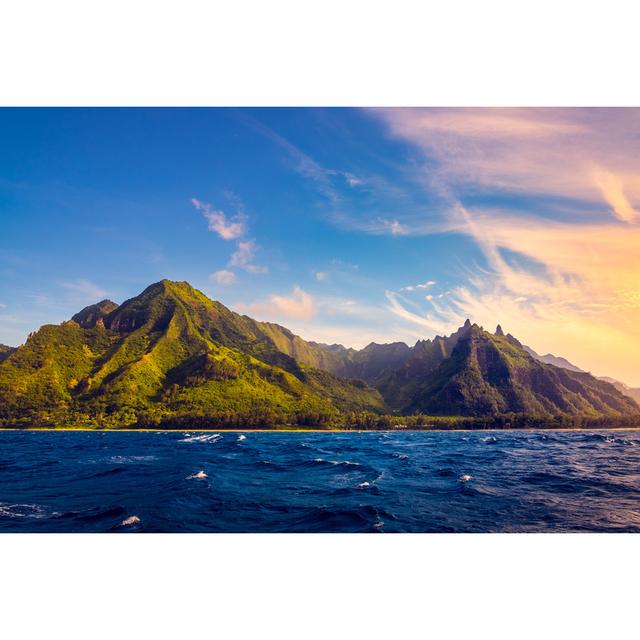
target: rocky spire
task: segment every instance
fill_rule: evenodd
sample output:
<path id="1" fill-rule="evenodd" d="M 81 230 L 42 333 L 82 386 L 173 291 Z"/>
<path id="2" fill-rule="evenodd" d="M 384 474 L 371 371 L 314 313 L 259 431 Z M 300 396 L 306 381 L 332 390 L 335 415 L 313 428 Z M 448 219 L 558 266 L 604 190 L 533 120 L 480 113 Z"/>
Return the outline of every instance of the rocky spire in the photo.
<path id="1" fill-rule="evenodd" d="M 505 335 L 500 324 L 498 324 L 495 331 L 495 335 L 498 336 L 502 337 Z"/>
<path id="2" fill-rule="evenodd" d="M 466 319 L 466 320 L 463 326 L 465 327 L 463 328 L 467 328 L 471 327 L 471 323 L 469 319 Z"/>

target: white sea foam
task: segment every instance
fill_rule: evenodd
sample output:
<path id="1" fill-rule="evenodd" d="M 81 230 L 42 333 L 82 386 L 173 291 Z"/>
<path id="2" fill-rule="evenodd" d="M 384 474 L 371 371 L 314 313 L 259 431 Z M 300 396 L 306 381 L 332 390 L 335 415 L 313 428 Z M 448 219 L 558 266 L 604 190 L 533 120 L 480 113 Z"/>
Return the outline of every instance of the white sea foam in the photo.
<path id="1" fill-rule="evenodd" d="M 9 503 L 0 503 L 0 518 L 32 518 L 34 519 L 45 518 L 49 515 L 42 506 L 37 504 Z M 53 515 L 58 515 L 54 513 Z"/>
<path id="2" fill-rule="evenodd" d="M 219 441 L 223 436 L 218 433 L 216 434 L 202 434 L 190 436 L 186 437 L 178 441 L 181 442 L 187 443 L 200 442 L 209 442 L 213 443 Z"/>
<path id="3" fill-rule="evenodd" d="M 370 483 L 367 481 L 365 481 L 357 485 L 357 488 L 366 488 L 370 486 Z"/>
<path id="4" fill-rule="evenodd" d="M 142 521 L 140 519 L 136 514 L 125 519 L 121 522 L 119 526 L 131 526 L 137 524 L 138 524 Z"/>
<path id="5" fill-rule="evenodd" d="M 344 461 L 328 460 L 321 458 L 315 458 L 314 461 L 316 463 L 326 463 L 336 466 L 334 465 L 356 466 L 360 466 L 360 463 L 349 461 L 348 460 Z"/>
<path id="6" fill-rule="evenodd" d="M 459 481 L 465 483 L 471 480 L 473 476 L 465 474 L 461 476 L 460 475 Z"/>
<path id="7" fill-rule="evenodd" d="M 239 441 L 241 441 L 246 440 L 246 436 L 242 434 L 240 434 L 237 439 Z"/>
<path id="8" fill-rule="evenodd" d="M 129 456 L 125 456 L 117 455 L 109 458 L 110 462 L 122 464 L 131 463 L 150 461 L 153 461 L 157 459 L 157 457 L 152 455 L 146 455 L 134 456 L 136 455 Z"/>
<path id="9" fill-rule="evenodd" d="M 381 521 L 378 521 L 373 524 L 373 528 L 377 529 L 381 529 L 384 525 L 384 522 L 380 520 Z"/>
<path id="10" fill-rule="evenodd" d="M 196 473 L 191 475 L 186 478 L 188 479 L 204 479 L 208 477 L 208 475 L 202 470 Z"/>

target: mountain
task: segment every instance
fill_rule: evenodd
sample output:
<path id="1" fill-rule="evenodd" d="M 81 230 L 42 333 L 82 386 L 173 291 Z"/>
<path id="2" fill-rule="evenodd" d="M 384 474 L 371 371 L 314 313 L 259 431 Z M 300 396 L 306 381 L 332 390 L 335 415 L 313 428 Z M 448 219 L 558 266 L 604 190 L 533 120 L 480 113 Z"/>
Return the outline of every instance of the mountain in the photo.
<path id="1" fill-rule="evenodd" d="M 618 415 L 638 411 L 638 406 L 609 383 L 598 380 L 587 373 L 571 371 L 538 361 L 501 332 L 491 334 L 474 324 L 463 328 L 449 357 L 442 360 L 436 368 L 426 371 L 424 377 L 416 386 L 403 411 L 437 414 L 478 415 L 493 415 L 513 412 L 539 416 L 560 414 L 573 415 Z"/>
<path id="2" fill-rule="evenodd" d="M 162 280 L 120 305 L 107 300 L 88 306 L 60 325 L 45 325 L 17 349 L 0 350 L 0 425 L 154 426 L 269 426 L 277 424 L 334 424 L 342 416 L 392 413 L 407 415 L 418 413 L 446 416 L 494 416 L 511 413 L 540 417 L 563 416 L 621 416 L 638 413 L 640 408 L 614 385 L 586 374 L 538 361 L 516 338 L 498 328 L 493 335 L 468 321 L 453 334 L 418 341 L 412 348 L 403 343 L 371 344 L 360 350 L 306 341 L 280 325 L 262 322 L 234 312 L 185 283 Z"/>
<path id="3" fill-rule="evenodd" d="M 617 380 L 609 377 L 604 376 L 597 379 L 599 379 L 608 382 L 618 389 L 622 393 L 627 396 L 635 400 L 635 402 L 640 404 L 640 388 L 634 388 L 630 387 L 624 383 Z"/>
<path id="4" fill-rule="evenodd" d="M 562 357 L 555 356 L 551 354 L 547 354 L 543 356 L 538 355 L 534 350 L 524 345 L 524 348 L 537 360 L 562 368 L 577 372 L 585 373 L 583 370 Z M 597 379 L 610 383 L 623 394 L 633 399 L 636 403 L 640 403 L 640 388 L 633 388 L 618 380 L 607 376 L 598 376 Z"/>
<path id="5" fill-rule="evenodd" d="M 523 347 L 532 357 L 541 362 L 553 365 L 557 367 L 569 370 L 576 372 L 580 372 L 584 373 L 584 370 L 574 365 L 565 358 L 551 354 L 539 355 L 532 349 L 527 346 L 523 345 Z"/>
<path id="6" fill-rule="evenodd" d="M 0 363 L 4 361 L 7 358 L 14 352 L 16 348 L 5 345 L 4 344 L 0 344 Z"/>
<path id="7" fill-rule="evenodd" d="M 99 322 L 103 322 L 104 318 L 118 307 L 117 304 L 109 300 L 104 300 L 96 304 L 90 305 L 84 308 L 72 317 L 72 320 L 76 322 L 80 327 L 87 329 L 95 327 Z"/>
<path id="8" fill-rule="evenodd" d="M 0 364 L 0 419 L 7 423 L 119 425 L 184 415 L 206 416 L 213 421 L 234 419 L 269 423 L 275 414 L 302 420 L 334 415 L 342 411 L 386 411 L 380 393 L 361 382 L 341 379 L 328 372 L 300 363 L 276 345 L 281 335 L 271 327 L 236 314 L 185 283 L 162 280 L 119 306 L 107 301 L 86 308 L 61 325 L 45 325 Z"/>
<path id="9" fill-rule="evenodd" d="M 436 336 L 433 340 L 419 340 L 414 347 L 385 345 L 396 359 L 380 357 L 385 354 L 384 349 L 372 351 L 377 354 L 376 367 L 362 364 L 371 348 L 349 355 L 340 365 L 340 371 L 349 376 L 358 375 L 378 389 L 389 406 L 400 414 L 423 413 L 435 415 L 460 415 L 475 416 L 514 413 L 540 416 L 565 415 L 617 415 L 638 412 L 638 406 L 629 400 L 630 394 L 617 385 L 597 379 L 561 358 L 549 354 L 542 357 L 497 326 L 495 334 L 488 333 L 468 320 L 450 336 Z M 358 369 L 352 363 L 359 358 Z"/>

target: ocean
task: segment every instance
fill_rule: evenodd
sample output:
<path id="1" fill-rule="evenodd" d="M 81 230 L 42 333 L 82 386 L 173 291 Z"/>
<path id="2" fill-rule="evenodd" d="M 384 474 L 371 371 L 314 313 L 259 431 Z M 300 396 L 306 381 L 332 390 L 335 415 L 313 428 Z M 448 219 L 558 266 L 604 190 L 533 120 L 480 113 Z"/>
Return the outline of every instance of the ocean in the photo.
<path id="1" fill-rule="evenodd" d="M 234 432 L 0 431 L 0 532 L 324 532 L 640 532 L 640 431 L 539 431 L 409 432 Z"/>

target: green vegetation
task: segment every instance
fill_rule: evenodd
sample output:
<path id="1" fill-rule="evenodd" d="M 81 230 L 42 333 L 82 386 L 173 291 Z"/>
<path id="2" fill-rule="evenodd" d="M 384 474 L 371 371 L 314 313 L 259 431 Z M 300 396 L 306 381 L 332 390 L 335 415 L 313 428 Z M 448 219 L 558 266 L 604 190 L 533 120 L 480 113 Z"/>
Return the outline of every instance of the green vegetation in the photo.
<path id="1" fill-rule="evenodd" d="M 582 372 L 570 371 L 537 361 L 511 336 L 489 333 L 468 322 L 450 337 L 418 342 L 412 349 L 405 344 L 371 345 L 360 351 L 305 341 L 279 325 L 258 322 L 235 313 L 185 283 L 162 280 L 120 306 L 107 300 L 86 308 L 61 325 L 45 325 L 17 349 L 0 346 L 0 427 L 165 428 L 264 428 L 301 427 L 335 429 L 519 428 L 529 426 L 636 426 L 639 406 L 613 386 Z"/>
<path id="2" fill-rule="evenodd" d="M 383 413 L 387 408 L 378 392 L 359 381 L 352 382 L 298 363 L 278 350 L 258 330 L 256 323 L 225 308 L 184 283 L 162 281 L 147 288 L 142 294 L 118 307 L 108 308 L 114 303 L 94 305 L 74 316 L 84 324 L 84 328 L 74 319 L 59 326 L 45 325 L 0 365 L 0 426 L 80 426 L 113 428 L 177 419 L 181 416 L 217 416 L 232 425 L 244 420 L 269 424 L 278 416 L 299 416 L 300 420 L 320 419 L 325 421 L 347 410 L 365 410 Z"/>

